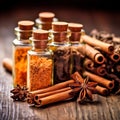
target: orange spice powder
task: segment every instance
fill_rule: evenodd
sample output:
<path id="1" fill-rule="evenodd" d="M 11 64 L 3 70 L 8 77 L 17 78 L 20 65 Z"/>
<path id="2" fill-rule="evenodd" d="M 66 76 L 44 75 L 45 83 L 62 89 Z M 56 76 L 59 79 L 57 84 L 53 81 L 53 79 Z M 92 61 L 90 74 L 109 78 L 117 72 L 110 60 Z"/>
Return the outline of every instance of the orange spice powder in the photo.
<path id="1" fill-rule="evenodd" d="M 30 73 L 28 74 L 30 74 L 27 83 L 28 81 L 28 86 L 27 86 L 30 91 L 36 90 L 47 87 L 52 85 L 52 69 L 53 63 L 52 59 L 44 58 L 46 57 L 31 56 L 30 58 L 30 62 L 29 64 L 30 66 L 29 70 L 30 68 Z"/>
<path id="2" fill-rule="evenodd" d="M 14 55 L 14 60 L 15 62 L 14 67 L 15 67 L 13 71 L 14 76 L 13 74 L 14 80 L 14 86 L 18 85 L 17 84 L 21 86 L 26 86 L 27 82 L 27 51 L 30 50 L 31 47 L 26 47 L 22 48 L 24 47 L 18 47 L 20 48 L 16 48 Z"/>

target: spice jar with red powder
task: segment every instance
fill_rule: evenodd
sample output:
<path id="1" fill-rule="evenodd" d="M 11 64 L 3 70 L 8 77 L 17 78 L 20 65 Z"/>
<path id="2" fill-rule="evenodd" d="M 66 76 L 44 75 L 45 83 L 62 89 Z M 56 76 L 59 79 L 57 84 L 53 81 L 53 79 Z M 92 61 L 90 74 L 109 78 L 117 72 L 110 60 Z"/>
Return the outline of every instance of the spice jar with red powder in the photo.
<path id="1" fill-rule="evenodd" d="M 52 59 L 53 55 L 52 50 L 51 52 L 48 48 L 47 42 L 48 44 L 49 38 L 49 32 L 45 30 L 42 30 L 38 29 L 33 31 L 33 36 L 30 38 L 32 42 L 32 49 L 28 51 L 28 63 L 27 80 L 27 87 L 29 91 L 32 91 L 47 87 L 52 85 L 53 81 L 53 61 Z"/>
<path id="2" fill-rule="evenodd" d="M 22 86 L 26 86 L 27 82 L 27 51 L 31 48 L 31 44 L 29 38 L 30 37 L 32 36 L 32 32 L 34 28 L 34 22 L 29 20 L 23 20 L 18 22 L 18 27 L 15 27 L 14 31 L 15 29 L 15 32 L 16 38 L 14 39 L 12 43 L 13 43 L 13 69 L 12 67 L 13 71 L 12 69 L 13 77 L 13 83 L 15 88 L 17 85 Z"/>

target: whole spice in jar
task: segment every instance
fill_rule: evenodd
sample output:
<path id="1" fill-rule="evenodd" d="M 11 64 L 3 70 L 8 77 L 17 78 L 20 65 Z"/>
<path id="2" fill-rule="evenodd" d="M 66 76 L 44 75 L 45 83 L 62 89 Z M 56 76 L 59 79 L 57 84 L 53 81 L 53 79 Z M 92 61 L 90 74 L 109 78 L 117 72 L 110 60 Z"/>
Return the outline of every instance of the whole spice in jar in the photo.
<path id="1" fill-rule="evenodd" d="M 30 91 L 36 90 L 47 87 L 52 85 L 53 71 L 53 67 L 52 52 L 47 48 L 48 36 L 48 31 L 42 30 L 38 30 L 40 29 L 33 31 L 33 37 L 31 38 L 32 42 L 32 49 L 28 51 L 28 74 L 27 83 L 27 87 L 29 90 Z"/>

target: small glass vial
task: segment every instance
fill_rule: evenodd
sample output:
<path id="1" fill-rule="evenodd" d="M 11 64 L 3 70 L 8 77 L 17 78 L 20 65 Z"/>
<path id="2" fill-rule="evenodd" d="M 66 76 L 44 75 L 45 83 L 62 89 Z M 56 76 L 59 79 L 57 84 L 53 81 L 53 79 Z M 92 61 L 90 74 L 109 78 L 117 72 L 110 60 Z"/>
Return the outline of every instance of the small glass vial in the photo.
<path id="1" fill-rule="evenodd" d="M 47 45 L 49 38 L 48 39 L 49 32 L 45 30 L 43 30 L 37 29 L 39 30 L 34 30 L 33 32 L 33 36 L 30 38 L 32 42 L 32 49 L 28 51 L 28 71 L 27 76 L 28 74 L 27 81 L 27 87 L 29 91 L 32 91 L 47 87 L 52 85 L 53 81 L 53 61 L 52 59 L 53 55 L 51 51 L 49 50 Z"/>
<path id="2" fill-rule="evenodd" d="M 66 22 L 53 22 L 52 24 L 52 28 L 51 35 L 52 41 L 49 45 L 49 48 L 53 51 L 54 55 L 53 60 L 54 58 L 54 84 L 55 84 L 66 81 L 70 79 L 70 45 L 68 39 L 69 41 L 68 37 L 68 33 L 67 31 L 68 23 Z"/>
<path id="3" fill-rule="evenodd" d="M 32 35 L 32 34 L 34 23 L 33 21 L 25 20 L 21 21 L 18 22 L 18 27 L 15 28 L 15 31 L 16 39 L 14 39 L 12 43 L 13 43 L 13 80 L 14 88 L 16 85 L 25 86 L 26 86 L 27 82 L 27 51 L 31 48 L 31 44 L 29 40 L 29 37 L 33 36 Z"/>
<path id="4" fill-rule="evenodd" d="M 36 26 L 38 29 L 49 30 L 51 30 L 52 26 L 52 22 L 55 22 L 59 20 L 56 18 L 55 19 L 55 14 L 52 12 L 40 12 L 39 14 L 39 18 L 38 18 L 35 20 Z"/>
<path id="5" fill-rule="evenodd" d="M 77 71 L 78 72 L 81 74 L 82 74 L 83 67 L 83 63 L 84 57 L 80 51 L 79 49 L 82 47 L 79 47 L 83 45 L 80 43 L 80 39 L 82 34 L 82 32 L 81 32 L 83 28 L 83 25 L 78 23 L 69 23 L 68 26 L 68 30 L 70 34 L 69 39 L 71 46 L 71 74 L 72 74 Z"/>

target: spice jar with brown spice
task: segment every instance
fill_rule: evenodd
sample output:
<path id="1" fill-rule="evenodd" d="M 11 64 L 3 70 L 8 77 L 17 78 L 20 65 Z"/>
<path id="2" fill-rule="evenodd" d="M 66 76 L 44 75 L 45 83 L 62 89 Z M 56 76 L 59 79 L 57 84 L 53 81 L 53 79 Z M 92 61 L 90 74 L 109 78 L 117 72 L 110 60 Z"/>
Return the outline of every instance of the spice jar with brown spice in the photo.
<path id="1" fill-rule="evenodd" d="M 38 29 L 33 31 L 33 36 L 30 38 L 32 42 L 32 49 L 28 51 L 28 66 L 27 77 L 28 75 L 27 80 L 27 87 L 29 91 L 32 91 L 47 87 L 52 85 L 53 81 L 53 61 L 52 59 L 53 55 L 52 51 L 49 50 L 47 44 L 49 39 L 48 35 L 49 37 L 49 32 L 45 30 L 42 30 Z"/>
<path id="2" fill-rule="evenodd" d="M 22 86 L 26 86 L 27 82 L 27 51 L 31 48 L 31 44 L 29 38 L 30 37 L 32 36 L 32 32 L 34 27 L 34 22 L 29 20 L 23 20 L 18 22 L 18 27 L 15 27 L 14 31 L 15 29 L 15 32 L 16 38 L 14 39 L 12 43 L 13 43 L 13 67 L 12 69 L 13 73 L 12 71 L 13 75 L 13 83 L 15 88 L 17 85 Z"/>
<path id="3" fill-rule="evenodd" d="M 49 43 L 49 48 L 53 51 L 54 55 L 53 57 L 54 61 L 54 84 L 56 84 L 62 82 L 63 82 L 70 79 L 70 46 L 69 42 L 67 29 L 68 28 L 68 24 L 69 23 L 60 21 L 58 22 L 53 22 L 52 25 L 51 35 L 52 41 L 53 42 Z"/>
<path id="4" fill-rule="evenodd" d="M 70 34 L 69 35 L 69 41 L 71 45 L 71 74 L 77 71 L 78 72 L 81 74 L 82 74 L 83 68 L 84 55 L 80 52 L 82 50 L 79 50 L 83 47 L 82 46 L 84 47 L 85 46 L 80 43 L 81 36 L 83 31 L 82 32 L 83 28 L 83 25 L 79 23 L 68 23 L 68 30 Z"/>

